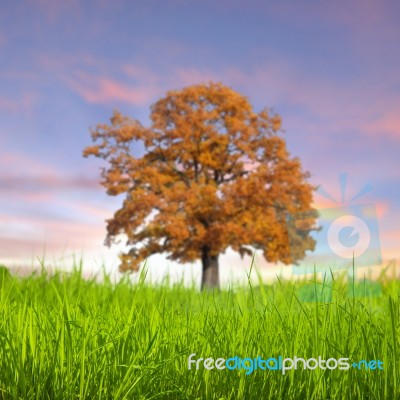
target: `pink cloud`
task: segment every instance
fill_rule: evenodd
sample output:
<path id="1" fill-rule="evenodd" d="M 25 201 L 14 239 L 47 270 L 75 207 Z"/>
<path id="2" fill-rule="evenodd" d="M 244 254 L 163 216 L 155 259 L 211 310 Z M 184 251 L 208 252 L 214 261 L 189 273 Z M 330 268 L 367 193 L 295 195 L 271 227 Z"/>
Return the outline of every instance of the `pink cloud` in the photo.
<path id="1" fill-rule="evenodd" d="M 120 102 L 138 105 L 142 105 L 147 104 L 154 91 L 142 82 L 144 77 L 147 84 L 149 79 L 154 77 L 151 72 L 141 67 L 137 67 L 133 65 L 124 65 L 117 68 L 107 60 L 84 53 L 78 54 L 61 54 L 51 55 L 47 54 L 38 56 L 38 62 L 41 67 L 50 73 L 54 74 L 65 84 L 87 102 L 93 104 L 109 104 L 113 106 L 115 102 Z M 132 78 L 142 83 L 140 84 L 132 84 Z"/>
<path id="2" fill-rule="evenodd" d="M 331 133 L 353 130 L 370 135 L 377 133 L 397 138 L 398 114 L 398 95 L 391 90 L 398 84 L 397 72 L 388 73 L 379 81 L 369 81 L 367 86 L 361 78 L 344 85 L 327 78 L 322 78 L 302 72 L 280 55 L 270 49 L 271 55 L 268 60 L 246 69 L 227 67 L 219 70 L 191 67 L 171 67 L 161 73 L 141 64 L 126 64 L 117 68 L 107 60 L 96 60 L 89 56 L 67 57 L 61 61 L 57 58 L 41 60 L 47 68 L 59 70 L 72 89 L 90 103 L 111 104 L 115 102 L 123 102 L 140 106 L 148 106 L 150 102 L 163 95 L 168 90 L 211 80 L 221 81 L 249 96 L 250 101 L 255 98 L 268 106 L 283 104 L 299 107 L 303 112 L 298 115 L 291 115 L 284 119 L 284 128 L 287 121 L 289 126 L 300 126 L 315 135 L 315 139 L 324 143 L 330 138 L 320 132 L 322 126 Z M 83 71 L 85 67 L 96 68 L 97 76 Z M 175 43 L 171 43 L 178 53 L 185 50 Z M 210 49 L 202 49 L 202 53 L 206 54 Z M 71 68 L 77 72 L 71 75 Z M 169 48 L 166 42 L 163 47 Z"/>
<path id="3" fill-rule="evenodd" d="M 102 191 L 98 176 L 66 175 L 52 166 L 22 154 L 18 153 L 4 153 L 0 159 L 0 187 L 1 197 L 0 202 L 4 200 L 7 208 L 7 204 L 21 204 L 21 211 L 28 205 L 43 205 L 45 211 L 47 205 L 59 204 L 61 196 L 65 196 L 66 192 L 73 193 L 77 191 L 81 193 L 88 190 Z M 65 203 L 60 209 L 69 209 Z"/>
<path id="4" fill-rule="evenodd" d="M 89 103 L 98 103 L 109 104 L 115 102 L 123 102 L 136 105 L 145 105 L 151 100 L 155 93 L 152 88 L 142 87 L 138 86 L 134 87 L 111 78 L 103 77 L 95 77 L 86 73 L 80 72 L 75 74 L 75 79 L 69 79 L 70 86 L 85 100 Z"/>
<path id="5" fill-rule="evenodd" d="M 0 236 L 0 257 L 5 258 L 20 258 L 22 254 L 26 257 L 33 254 L 34 249 L 43 249 L 43 244 L 38 239 L 34 239 L 29 238 L 25 239 L 24 238 L 14 239 Z"/>
<path id="6" fill-rule="evenodd" d="M 3 190 L 8 190 L 23 191 L 27 189 L 32 190 L 46 190 L 53 189 L 57 190 L 74 189 L 97 189 L 101 187 L 98 179 L 89 178 L 80 176 L 71 177 L 61 176 L 35 176 L 37 177 L 29 176 L 17 176 L 13 175 L 9 176 L 5 175 L 0 175 L 0 185 Z"/>
<path id="7" fill-rule="evenodd" d="M 36 226 L 31 225 L 24 228 L 30 228 L 31 234 L 25 235 L 23 234 L 11 236 L 6 232 L 0 232 L 0 257 L 15 258 L 29 257 L 30 254 L 35 257 L 42 254 L 44 250 L 47 253 L 62 253 L 67 248 L 71 249 L 74 251 L 79 251 L 86 247 L 100 247 L 104 239 L 104 227 L 92 225 L 86 225 L 82 223 L 58 223 L 46 221 L 37 222 Z"/>
<path id="8" fill-rule="evenodd" d="M 397 94 L 393 93 L 390 88 L 398 84 L 398 77 L 390 73 L 377 83 L 371 82 L 367 86 L 362 80 L 356 80 L 350 84 L 341 85 L 331 80 L 319 78 L 302 74 L 287 62 L 278 58 L 273 63 L 269 63 L 264 67 L 258 67 L 244 71 L 236 68 L 230 68 L 215 76 L 236 88 L 244 94 L 248 94 L 250 99 L 255 98 L 265 102 L 265 106 L 273 106 L 277 104 L 287 104 L 302 109 L 301 115 L 290 115 L 283 119 L 284 127 L 288 122 L 291 127 L 300 126 L 304 130 L 315 134 L 315 140 L 324 142 L 332 137 L 322 132 L 339 133 L 350 130 L 367 135 L 382 135 L 400 139 L 400 119 L 398 115 L 399 102 Z M 191 76 L 197 77 L 192 70 Z M 202 76 L 201 72 L 197 72 L 197 76 Z M 279 113 L 279 109 L 274 110 Z"/>
<path id="9" fill-rule="evenodd" d="M 227 84 L 249 96 L 250 100 L 256 99 L 263 102 L 266 106 L 274 106 L 283 104 L 298 107 L 302 112 L 297 115 L 290 115 L 284 118 L 284 127 L 301 127 L 303 131 L 308 130 L 322 146 L 329 145 L 331 135 L 323 134 L 322 129 L 330 134 L 353 130 L 371 136 L 377 134 L 398 138 L 398 95 L 391 90 L 398 84 L 397 72 L 388 73 L 378 81 L 369 81 L 367 86 L 361 78 L 344 85 L 327 78 L 322 78 L 302 72 L 280 55 L 270 49 L 271 54 L 269 60 L 246 69 L 227 67 L 216 71 L 205 68 L 196 68 L 170 67 L 161 73 L 142 64 L 127 64 L 117 67 L 107 60 L 94 58 L 85 54 L 56 57 L 42 57 L 41 64 L 49 70 L 56 71 L 65 82 L 87 102 L 113 105 L 116 101 L 145 107 L 169 90 L 210 80 L 216 80 Z M 179 53 L 185 50 L 173 42 L 171 46 Z M 88 69 L 97 71 L 94 75 L 84 71 Z M 202 49 L 205 55 L 210 49 Z M 169 48 L 166 42 L 163 47 Z"/>
<path id="10" fill-rule="evenodd" d="M 23 196 L 24 201 L 30 203 L 40 203 L 40 204 L 53 202 L 55 198 L 53 194 L 45 192 L 32 192 L 30 193 L 25 193 Z"/>
<path id="11" fill-rule="evenodd" d="M 33 158 L 23 153 L 18 153 L 14 152 L 12 153 L 2 153 L 0 159 L 0 169 L 3 173 L 8 170 L 10 173 L 17 174 L 21 174 L 25 176 L 34 175 L 56 175 L 60 172 L 52 166 L 43 162 L 43 161 Z"/>
<path id="12" fill-rule="evenodd" d="M 114 213 L 116 209 L 116 205 L 114 203 L 114 209 L 109 208 L 113 202 L 109 202 L 109 207 L 101 206 L 94 206 L 93 204 L 77 203 L 69 203 L 64 205 L 67 206 L 72 210 L 73 210 L 79 215 L 89 215 L 95 217 L 99 221 L 105 221 L 105 219 L 111 218 Z"/>
<path id="13" fill-rule="evenodd" d="M 5 97 L 4 96 L 0 97 L 0 111 L 2 110 L 14 114 L 18 114 L 23 112 L 26 113 L 32 113 L 36 104 L 38 96 L 32 92 L 23 93 L 18 99 Z"/>
<path id="14" fill-rule="evenodd" d="M 81 253 L 86 257 L 90 255 L 97 256 L 103 251 L 110 252 L 103 245 L 106 232 L 104 220 L 112 216 L 113 211 L 108 209 L 116 199 L 111 199 L 104 205 L 86 204 L 80 201 L 69 199 L 64 196 L 55 195 L 51 198 L 47 197 L 35 198 L 34 202 L 41 201 L 36 206 L 29 200 L 30 194 L 19 194 L 18 199 L 10 199 L 14 207 L 9 210 L 1 206 L 3 213 L 0 212 L 0 263 L 7 259 L 8 264 L 23 263 L 24 266 L 30 260 L 34 261 L 46 254 L 47 260 L 57 258 L 61 256 L 70 258 L 74 254 L 79 257 Z M 55 213 L 57 209 L 61 210 L 59 215 Z M 54 212 L 47 213 L 48 207 Z M 118 205 L 114 204 L 114 211 Z M 27 208 L 28 202 L 32 204 Z M 8 199 L 4 204 L 8 205 Z"/>
<path id="15" fill-rule="evenodd" d="M 372 135 L 381 136 L 387 136 L 391 137 L 395 139 L 400 139 L 400 117 L 398 111 L 398 107 L 395 106 L 396 110 L 393 109 L 386 112 L 382 110 L 380 116 L 376 118 L 372 119 L 364 124 L 363 129 L 368 133 Z"/>
<path id="16" fill-rule="evenodd" d="M 74 90 L 89 103 L 109 104 L 115 102 L 122 102 L 142 106 L 148 106 L 150 102 L 163 95 L 169 90 L 191 84 L 203 82 L 215 78 L 215 75 L 209 71 L 205 72 L 195 69 L 184 69 L 180 68 L 167 74 L 161 74 L 137 64 L 126 64 L 122 66 L 118 72 L 119 79 L 111 78 L 117 73 L 112 74 L 106 63 L 97 63 L 104 75 L 94 76 L 78 69 L 73 75 L 73 77 L 66 77 L 65 79 L 73 90 Z"/>

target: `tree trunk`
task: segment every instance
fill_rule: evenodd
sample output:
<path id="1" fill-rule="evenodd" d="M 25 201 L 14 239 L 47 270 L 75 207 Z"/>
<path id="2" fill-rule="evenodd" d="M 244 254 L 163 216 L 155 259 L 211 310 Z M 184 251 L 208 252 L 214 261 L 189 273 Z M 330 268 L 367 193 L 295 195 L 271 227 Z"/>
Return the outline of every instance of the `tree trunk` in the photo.
<path id="1" fill-rule="evenodd" d="M 204 246 L 202 249 L 202 277 L 201 290 L 210 289 L 219 289 L 219 270 L 218 255 L 210 255 L 208 246 Z"/>

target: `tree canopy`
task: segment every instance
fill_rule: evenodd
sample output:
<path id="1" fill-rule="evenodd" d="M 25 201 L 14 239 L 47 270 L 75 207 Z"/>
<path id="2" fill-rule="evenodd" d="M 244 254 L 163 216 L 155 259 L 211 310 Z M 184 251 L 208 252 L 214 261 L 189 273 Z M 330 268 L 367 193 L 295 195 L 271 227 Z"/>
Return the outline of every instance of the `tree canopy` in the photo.
<path id="1" fill-rule="evenodd" d="M 315 243 L 310 234 L 312 228 L 310 223 L 301 231 L 293 231 L 289 242 L 286 220 L 288 214 L 311 211 L 313 187 L 307 180 L 310 174 L 303 172 L 299 158 L 291 158 L 281 134 L 281 117 L 266 108 L 256 113 L 247 98 L 220 83 L 209 82 L 170 92 L 151 106 L 150 126 L 146 127 L 139 122 L 115 111 L 108 124 L 100 124 L 90 131 L 94 144 L 84 149 L 84 156 L 95 156 L 107 161 L 108 166 L 102 170 L 102 184 L 111 196 L 124 194 L 123 206 L 107 222 L 107 245 L 113 244 L 121 234 L 126 235 L 129 251 L 121 256 L 121 271 L 137 270 L 143 260 L 156 253 L 166 253 L 170 259 L 182 262 L 190 262 L 201 258 L 203 265 L 202 287 L 218 287 L 218 256 L 229 247 L 243 255 L 251 254 L 253 250 L 261 250 L 266 260 L 273 262 L 293 263 L 304 257 L 306 250 L 313 250 Z M 290 248 L 295 243 L 296 249 Z"/>

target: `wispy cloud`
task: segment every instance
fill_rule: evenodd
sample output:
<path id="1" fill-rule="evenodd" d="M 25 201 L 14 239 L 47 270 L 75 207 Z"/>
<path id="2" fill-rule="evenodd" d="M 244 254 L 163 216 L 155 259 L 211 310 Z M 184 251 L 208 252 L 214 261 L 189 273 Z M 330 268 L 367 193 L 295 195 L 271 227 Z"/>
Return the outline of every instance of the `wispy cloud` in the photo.
<path id="1" fill-rule="evenodd" d="M 53 206 L 60 203 L 61 199 L 68 193 L 80 193 L 81 195 L 95 191 L 101 192 L 102 191 L 98 176 L 80 175 L 72 175 L 58 169 L 40 160 L 28 156 L 22 153 L 4 153 L 0 159 L 0 203 L 4 203 L 3 207 L 4 211 L 20 204 L 20 209 L 24 210 L 28 204 L 38 205 L 42 205 L 44 211 L 49 205 Z M 58 209 L 68 209 L 68 205 L 65 204 Z M 16 213 L 15 209 L 12 213 Z"/>
<path id="2" fill-rule="evenodd" d="M 5 112 L 14 114 L 27 113 L 32 114 L 37 103 L 38 95 L 33 92 L 26 92 L 17 97 L 13 96 L 13 97 L 0 96 L 0 112 Z"/>
<path id="3" fill-rule="evenodd" d="M 31 254 L 35 257 L 40 254 L 43 250 L 50 253 L 59 254 L 67 248 L 70 249 L 81 250 L 85 247 L 93 248 L 101 245 L 104 239 L 104 228 L 99 224 L 93 224 L 83 223 L 79 221 L 63 221 L 39 219 L 34 220 L 26 218 L 20 219 L 14 217 L 11 221 L 4 220 L 0 214 L 0 221 L 7 224 L 8 229 L 0 228 L 0 257 L 14 257 L 18 259 L 23 255 Z"/>
<path id="4" fill-rule="evenodd" d="M 16 175 L 21 174 L 25 176 L 40 175 L 57 175 L 58 171 L 55 167 L 46 163 L 41 160 L 28 155 L 22 152 L 3 152 L 0 158 L 0 169 L 2 172 L 2 174 L 8 173 L 12 173 Z"/>
<path id="5" fill-rule="evenodd" d="M 97 248 L 102 246 L 105 234 L 105 225 L 104 220 L 112 215 L 110 208 L 115 202 L 113 198 L 106 201 L 102 198 L 103 191 L 100 187 L 97 176 L 92 178 L 84 176 L 71 176 L 40 160 L 34 159 L 21 153 L 6 153 L 0 160 L 0 258 L 14 258 L 18 260 L 31 254 L 35 257 L 45 251 L 54 254 L 60 254 L 66 249 L 79 250 Z M 93 197 L 93 191 L 97 192 L 98 200 L 87 201 Z"/>
<path id="6" fill-rule="evenodd" d="M 45 190 L 64 190 L 68 189 L 73 190 L 99 189 L 100 185 L 97 179 L 79 176 L 74 177 L 58 176 L 42 176 L 38 177 L 16 176 L 4 176 L 0 175 L 0 190 L 30 191 Z"/>
<path id="7" fill-rule="evenodd" d="M 69 79 L 69 83 L 72 89 L 76 91 L 83 99 L 89 103 L 108 104 L 112 104 L 116 102 L 121 102 L 136 105 L 145 105 L 152 99 L 155 94 L 154 90 L 145 87 L 132 85 L 107 77 L 97 76 L 93 76 L 83 72 L 75 73 L 75 78 Z"/>
<path id="8" fill-rule="evenodd" d="M 398 110 L 399 106 L 398 95 L 390 92 L 388 88 L 400 83 L 391 76 L 383 77 L 380 82 L 366 84 L 362 79 L 355 81 L 351 84 L 342 84 L 333 80 L 314 77 L 298 71 L 287 62 L 278 61 L 263 67 L 259 67 L 246 71 L 235 68 L 228 69 L 219 75 L 226 81 L 246 92 L 257 97 L 259 101 L 263 98 L 272 104 L 278 104 L 283 107 L 294 107 L 302 111 L 297 115 L 293 113 L 287 117 L 296 119 L 297 125 L 310 130 L 321 138 L 329 132 L 331 138 L 332 133 L 346 133 L 352 130 L 361 134 L 377 134 L 400 139 Z"/>
<path id="9" fill-rule="evenodd" d="M 157 98 L 164 95 L 167 90 L 212 80 L 220 81 L 228 84 L 261 103 L 267 106 L 275 106 L 275 111 L 280 112 L 279 107 L 297 108 L 301 113 L 293 113 L 288 116 L 288 124 L 300 126 L 314 136 L 317 141 L 332 139 L 331 134 L 355 131 L 359 134 L 387 136 L 396 139 L 400 139 L 400 120 L 397 115 L 399 104 L 396 93 L 391 93 L 389 88 L 399 83 L 396 76 L 390 75 L 383 77 L 380 82 L 369 82 L 367 86 L 361 78 L 350 83 L 342 84 L 334 80 L 311 76 L 304 72 L 300 72 L 287 61 L 277 60 L 246 69 L 228 67 L 217 70 L 195 67 L 168 67 L 166 71 L 160 72 L 136 64 L 124 65 L 114 79 L 114 74 L 106 75 L 94 75 L 78 70 L 67 80 L 70 87 L 89 103 L 108 104 L 125 103 L 146 107 Z"/>
<path id="10" fill-rule="evenodd" d="M 399 106 L 393 105 L 388 111 L 381 110 L 380 115 L 374 118 L 373 117 L 368 121 L 366 121 L 363 127 L 363 130 L 368 133 L 375 136 L 388 136 L 396 140 L 400 140 L 400 123 Z"/>

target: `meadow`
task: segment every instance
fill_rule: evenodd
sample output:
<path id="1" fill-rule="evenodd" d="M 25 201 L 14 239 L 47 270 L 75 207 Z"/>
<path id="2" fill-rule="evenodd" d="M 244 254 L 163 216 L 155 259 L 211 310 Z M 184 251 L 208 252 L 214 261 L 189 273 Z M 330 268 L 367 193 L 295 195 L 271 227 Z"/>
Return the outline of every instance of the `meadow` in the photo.
<path id="1" fill-rule="evenodd" d="M 145 274 L 134 284 L 127 277 L 114 284 L 106 273 L 99 279 L 83 279 L 81 266 L 77 266 L 72 273 L 48 274 L 45 268 L 39 273 L 24 277 L 13 277 L 3 268 L 0 274 L 0 399 L 239 399 L 400 399 L 399 342 L 399 283 L 382 275 L 378 282 L 346 282 L 343 276 L 336 277 L 328 284 L 309 278 L 296 282 L 279 280 L 272 284 L 255 284 L 212 292 L 199 292 L 197 288 L 165 282 L 156 286 L 146 282 Z M 281 370 L 260 369 L 208 370 L 201 364 L 197 371 L 194 365 L 188 370 L 188 356 L 194 353 L 194 358 L 264 357 L 349 358 L 350 362 L 362 360 L 382 360 L 383 369 L 366 368 L 364 364 L 347 370 L 325 369 L 292 369 L 283 374 Z"/>

